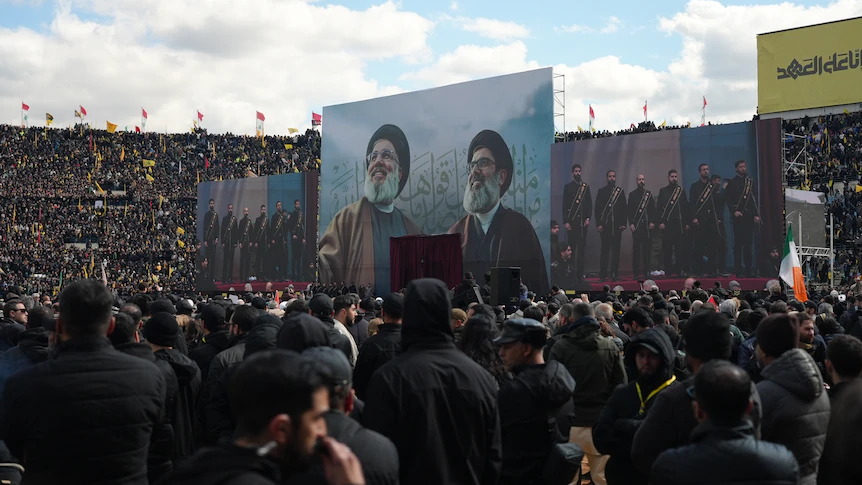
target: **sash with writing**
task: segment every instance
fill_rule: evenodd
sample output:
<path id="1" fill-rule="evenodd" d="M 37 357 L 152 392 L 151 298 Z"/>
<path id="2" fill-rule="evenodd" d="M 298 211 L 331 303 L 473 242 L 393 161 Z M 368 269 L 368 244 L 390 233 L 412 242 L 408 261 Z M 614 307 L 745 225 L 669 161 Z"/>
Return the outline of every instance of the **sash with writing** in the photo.
<path id="1" fill-rule="evenodd" d="M 582 199 L 584 194 L 587 187 L 587 183 L 581 183 L 572 205 L 569 209 L 570 220 L 574 220 L 578 215 L 580 211 Z M 577 207 L 575 210 L 575 205 Z"/>
<path id="2" fill-rule="evenodd" d="M 204 240 L 208 240 L 211 238 L 211 234 L 213 229 L 214 223 L 217 219 L 219 215 L 215 212 L 211 213 L 213 214 L 205 237 Z"/>
<path id="3" fill-rule="evenodd" d="M 608 210 L 612 211 L 622 191 L 621 187 L 615 187 L 614 190 L 606 207 L 604 208 L 600 218 L 600 222 L 607 222 Z"/>
<path id="4" fill-rule="evenodd" d="M 268 221 L 266 216 L 264 216 L 263 219 L 263 223 L 261 224 L 260 231 L 258 234 L 257 240 L 259 241 L 263 239 L 264 241 L 266 240 L 265 235 L 265 233 Z"/>
<path id="5" fill-rule="evenodd" d="M 231 230 L 230 229 L 236 219 L 232 215 L 225 229 L 224 228 L 225 232 L 223 239 L 223 244 L 229 244 L 231 243 L 227 240 L 231 234 Z"/>
<path id="6" fill-rule="evenodd" d="M 747 177 L 745 178 L 744 187 L 741 196 L 737 204 L 737 211 L 744 212 L 748 202 L 751 196 L 752 183 L 751 178 Z"/>
<path id="7" fill-rule="evenodd" d="M 249 228 L 252 224 L 250 220 L 247 220 L 249 221 L 245 224 L 245 228 L 242 236 L 241 241 L 248 241 L 248 234 Z"/>
<path id="8" fill-rule="evenodd" d="M 678 200 L 682 193 L 682 189 L 678 184 L 668 201 L 663 210 L 661 218 L 663 220 L 669 219 L 670 214 L 677 205 Z"/>
<path id="9" fill-rule="evenodd" d="M 696 215 L 699 214 L 709 200 L 713 193 L 715 185 L 713 184 L 707 184 L 698 199 L 698 203 L 695 212 Z"/>
<path id="10" fill-rule="evenodd" d="M 274 235 L 279 233 L 281 227 L 284 220 L 284 212 L 282 212 L 279 216 L 279 218 L 274 229 Z"/>
<path id="11" fill-rule="evenodd" d="M 634 221 L 635 230 L 639 229 L 639 224 L 643 219 L 644 213 L 645 215 L 647 205 L 651 195 L 650 191 L 644 189 L 644 193 L 638 205 L 638 209 L 637 218 L 635 222 Z"/>

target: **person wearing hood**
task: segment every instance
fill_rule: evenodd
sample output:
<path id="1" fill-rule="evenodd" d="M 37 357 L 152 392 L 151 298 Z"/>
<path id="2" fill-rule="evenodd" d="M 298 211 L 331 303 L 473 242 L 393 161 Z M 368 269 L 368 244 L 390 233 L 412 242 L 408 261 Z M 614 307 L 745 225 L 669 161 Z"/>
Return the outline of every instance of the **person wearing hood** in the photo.
<path id="1" fill-rule="evenodd" d="M 625 360 L 627 368 L 636 369 L 636 379 L 630 380 L 625 386 L 619 386 L 614 390 L 593 429 L 593 439 L 596 449 L 602 453 L 610 456 L 605 470 L 608 485 L 641 484 L 647 485 L 649 476 L 637 470 L 632 463 L 631 456 L 632 443 L 636 432 L 653 405 L 655 397 L 666 390 L 679 385 L 674 374 L 674 365 L 675 353 L 672 343 L 665 332 L 658 328 L 652 328 L 636 335 L 632 340 L 626 351 Z"/>
<path id="2" fill-rule="evenodd" d="M 595 318 L 592 306 L 582 302 L 573 305 L 573 314 L 581 316 L 565 327 L 569 330 L 550 350 L 548 360 L 563 364 L 577 383 L 573 396 L 575 415 L 570 433 L 570 442 L 577 443 L 585 453 L 589 462 L 591 479 L 598 485 L 606 485 L 604 470 L 608 457 L 599 453 L 593 443 L 592 428 L 598 420 L 602 410 L 616 386 L 628 382 L 621 353 L 613 340 L 605 338 L 601 335 L 600 326 Z"/>
<path id="3" fill-rule="evenodd" d="M 406 136 L 400 128 L 389 123 L 380 127 L 371 137 L 366 148 L 364 195 L 360 200 L 341 209 L 333 218 L 322 237 L 319 246 L 320 281 L 325 284 L 346 281 L 374 281 L 378 292 L 385 293 L 389 292 L 390 273 L 389 238 L 421 234 L 422 228 L 393 204 L 407 183 L 410 172 L 411 158 L 409 144 Z"/>
<path id="4" fill-rule="evenodd" d="M 417 279 L 408 284 L 404 300 L 404 313 L 401 341 L 403 352 L 378 370 L 371 378 L 363 420 L 365 425 L 391 439 L 399 451 L 400 483 L 490 484 L 497 483 L 501 459 L 500 425 L 496 399 L 496 383 L 491 375 L 455 347 L 450 321 L 451 311 L 449 291 L 443 282 L 435 279 Z"/>
<path id="5" fill-rule="evenodd" d="M 175 438 L 176 462 L 181 463 L 192 455 L 196 449 L 195 436 L 195 424 L 198 395 L 201 389 L 201 372 L 197 364 L 172 346 L 179 328 L 174 316 L 166 312 L 160 312 L 153 315 L 146 323 L 144 330 L 144 335 L 156 358 L 168 363 L 175 373 L 178 385 L 178 391 L 173 402 L 174 407 L 170 412 Z"/>
<path id="6" fill-rule="evenodd" d="M 137 325 L 132 316 L 120 312 L 115 317 L 115 326 L 113 332 L 109 335 L 109 339 L 116 350 L 123 353 L 149 361 L 156 365 L 164 378 L 166 383 L 166 392 L 163 411 L 166 419 L 153 432 L 152 444 L 149 450 L 147 461 L 147 477 L 150 483 L 155 483 L 173 469 L 173 459 L 175 455 L 175 436 L 173 426 L 173 420 L 174 404 L 177 398 L 179 387 L 176 375 L 172 367 L 165 361 L 156 358 L 150 346 L 146 343 L 141 343 Z"/>
<path id="7" fill-rule="evenodd" d="M 47 307 L 41 306 L 33 309 L 31 313 L 27 315 L 26 324 L 26 329 L 18 335 L 18 341 L 17 346 L 11 348 L 0 356 L 0 397 L 2 395 L 7 379 L 15 373 L 47 360 L 49 351 L 49 328 L 54 328 L 54 321 L 53 312 Z"/>
<path id="8" fill-rule="evenodd" d="M 547 340 L 546 327 L 538 321 L 527 319 L 515 319 L 505 322 L 501 336 L 495 339 L 494 343 L 500 346 L 499 353 L 507 371 L 513 374 L 514 378 L 504 383 L 497 394 L 498 408 L 500 416 L 503 463 L 500 474 L 499 485 L 537 483 L 540 478 L 545 479 L 544 472 L 554 443 L 567 443 L 573 415 L 572 394 L 575 389 L 575 382 L 566 368 L 558 362 L 545 363 L 542 350 Z M 553 417 L 558 427 L 549 430 L 549 421 Z"/>
<path id="9" fill-rule="evenodd" d="M 483 130 L 474 137 L 470 143 L 466 157 L 468 178 L 464 191 L 463 206 L 468 214 L 450 227 L 448 233 L 461 235 L 464 271 L 482 275 L 492 267 L 521 267 L 521 282 L 538 294 L 546 294 L 550 289 L 544 253 L 531 221 L 519 212 L 502 206 L 501 200 L 510 186 L 514 174 L 514 164 L 509 147 L 500 134 L 491 130 Z"/>
<path id="10" fill-rule="evenodd" d="M 25 330 L 28 317 L 28 312 L 22 300 L 14 298 L 5 302 L 3 309 L 3 317 L 0 321 L 0 354 L 16 346 L 18 342 L 18 335 Z"/>
<path id="11" fill-rule="evenodd" d="M 762 367 L 762 380 L 757 385 L 763 408 L 763 420 L 761 426 L 761 439 L 785 445 L 795 456 L 800 465 L 800 485 L 813 485 L 816 481 L 818 465 L 823 450 L 830 414 L 830 404 L 823 379 L 813 358 L 804 350 L 799 348 L 799 328 L 794 318 L 786 314 L 776 314 L 767 318 L 758 325 L 756 356 Z"/>
<path id="12" fill-rule="evenodd" d="M 322 293 L 318 293 L 312 297 L 309 303 L 309 307 L 311 314 L 325 324 L 329 330 L 332 345 L 344 352 L 346 356 L 353 366 L 355 366 L 358 354 L 358 350 L 354 341 L 346 327 L 339 321 L 334 320 L 334 303 L 331 297 Z M 343 302 L 349 302 L 352 306 L 352 299 L 349 297 L 344 297 Z"/>
<path id="13" fill-rule="evenodd" d="M 595 225 L 601 240 L 600 263 L 599 279 L 604 282 L 609 274 L 612 281 L 617 281 L 622 233 L 626 230 L 628 224 L 626 196 L 624 190 L 616 184 L 616 174 L 614 170 L 608 170 L 606 174 L 607 183 L 605 187 L 600 188 L 597 192 L 595 203 Z"/>
<path id="14" fill-rule="evenodd" d="M 383 324 L 378 327 L 378 333 L 368 339 L 360 351 L 353 376 L 354 388 L 359 399 L 366 399 L 366 393 L 372 377 L 377 370 L 401 353 L 401 340 L 403 305 L 403 297 L 398 293 L 391 293 L 384 298 L 381 306 Z"/>
<path id="15" fill-rule="evenodd" d="M 190 352 L 188 356 L 197 364 L 200 369 L 202 378 L 206 381 L 208 374 L 209 368 L 212 361 L 217 354 L 229 347 L 230 338 L 226 326 L 226 311 L 224 306 L 214 302 L 205 306 L 201 313 L 201 319 L 204 325 L 204 335 L 200 345 Z"/>

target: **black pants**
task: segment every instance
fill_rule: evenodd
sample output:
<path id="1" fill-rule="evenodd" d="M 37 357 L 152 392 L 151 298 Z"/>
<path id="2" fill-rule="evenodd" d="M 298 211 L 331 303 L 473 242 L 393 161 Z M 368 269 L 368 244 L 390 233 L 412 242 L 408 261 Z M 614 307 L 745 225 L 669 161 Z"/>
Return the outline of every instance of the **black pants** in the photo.
<path id="1" fill-rule="evenodd" d="M 635 278 L 642 275 L 644 279 L 648 279 L 651 251 L 652 253 L 652 240 L 646 231 L 641 230 L 633 234 L 632 243 L 632 254 L 633 274 Z"/>
<path id="2" fill-rule="evenodd" d="M 302 264 L 304 245 L 301 239 L 298 238 L 291 241 L 291 278 L 297 281 L 302 281 L 303 269 Z"/>
<path id="3" fill-rule="evenodd" d="M 600 278 L 605 278 L 608 274 L 608 269 L 610 269 L 610 274 L 614 275 L 618 274 L 621 240 L 622 232 L 617 228 L 606 225 L 600 235 L 601 243 L 600 270 L 599 274 Z M 610 258 L 610 268 L 607 266 Z"/>
<path id="4" fill-rule="evenodd" d="M 240 265 L 239 269 L 240 279 L 244 282 L 248 280 L 250 269 L 250 262 L 251 252 L 250 243 L 243 243 L 242 248 L 240 248 Z"/>
<path id="5" fill-rule="evenodd" d="M 213 241 L 206 241 L 207 245 L 204 249 L 205 256 L 208 262 L 207 274 L 210 281 L 214 281 L 215 277 L 216 255 L 216 248 L 217 244 Z"/>
<path id="6" fill-rule="evenodd" d="M 567 243 L 572 249 L 574 262 L 575 274 L 576 279 L 579 280 L 583 277 L 584 273 L 585 248 L 587 228 L 582 226 L 580 227 L 571 226 L 574 228 L 570 231 L 567 231 Z"/>
<path id="7" fill-rule="evenodd" d="M 698 225 L 692 227 L 692 231 L 694 238 L 693 265 L 695 270 L 701 274 L 712 273 L 717 273 L 719 269 L 718 255 L 719 251 L 719 233 L 715 219 L 700 220 Z"/>
<path id="8" fill-rule="evenodd" d="M 745 218 L 735 218 L 733 223 L 734 237 L 734 264 L 736 269 L 743 270 L 743 261 L 744 263 L 744 269 L 751 273 L 755 271 L 752 258 L 753 232 L 754 224 L 753 220 L 742 220 Z"/>
<path id="9" fill-rule="evenodd" d="M 223 246 L 224 252 L 223 256 L 222 277 L 223 282 L 231 282 L 233 277 L 234 259 L 235 247 L 231 244 L 226 244 Z"/>
<path id="10" fill-rule="evenodd" d="M 286 245 L 284 242 L 276 240 L 276 243 L 270 247 L 270 255 L 271 259 L 270 272 L 272 273 L 272 277 L 278 279 L 285 279 L 287 272 L 287 262 Z"/>
<path id="11" fill-rule="evenodd" d="M 264 242 L 259 242 L 257 247 L 254 249 L 255 253 L 255 261 L 253 269 L 254 275 L 259 279 L 265 278 L 267 266 L 267 244 Z"/>
<path id="12" fill-rule="evenodd" d="M 664 262 L 664 269 L 667 275 L 674 274 L 680 274 L 684 269 L 686 263 L 685 252 L 685 238 L 682 231 L 668 226 L 672 224 L 678 224 L 678 222 L 670 222 L 666 227 L 662 235 L 662 250 Z M 673 257 L 675 255 L 675 265 Z"/>

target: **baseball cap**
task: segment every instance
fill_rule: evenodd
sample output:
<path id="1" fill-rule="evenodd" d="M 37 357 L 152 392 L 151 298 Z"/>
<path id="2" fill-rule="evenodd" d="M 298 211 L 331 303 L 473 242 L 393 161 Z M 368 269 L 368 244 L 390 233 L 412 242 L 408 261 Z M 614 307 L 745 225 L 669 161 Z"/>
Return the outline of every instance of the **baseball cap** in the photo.
<path id="1" fill-rule="evenodd" d="M 267 308 L 267 304 L 266 300 L 261 297 L 254 297 L 251 301 L 251 306 L 259 310 L 264 310 Z"/>
<path id="2" fill-rule="evenodd" d="M 807 308 L 817 309 L 817 304 L 810 300 L 808 300 L 804 303 L 804 307 Z"/>
<path id="3" fill-rule="evenodd" d="M 403 296 L 398 293 L 391 293 L 385 297 L 381 303 L 381 307 L 384 312 L 389 315 L 403 315 Z"/>
<path id="4" fill-rule="evenodd" d="M 161 298 L 154 301 L 151 305 L 150 312 L 154 315 L 160 312 L 165 312 L 174 315 L 177 313 L 176 308 L 173 303 L 169 300 L 165 298 Z"/>
<path id="5" fill-rule="evenodd" d="M 504 323 L 501 336 L 494 339 L 494 344 L 504 344 L 519 341 L 532 332 L 541 332 L 544 336 L 546 329 L 544 325 L 537 321 L 532 319 L 510 319 Z"/>
<path id="6" fill-rule="evenodd" d="M 166 312 L 157 312 L 146 323 L 143 330 L 145 338 L 153 344 L 165 347 L 170 347 L 174 346 L 179 331 L 179 327 L 173 314 Z"/>
<path id="7" fill-rule="evenodd" d="M 307 358 L 318 365 L 332 387 L 352 388 L 352 368 L 344 353 L 340 350 L 330 347 L 312 347 L 302 351 L 302 356 Z"/>
<path id="8" fill-rule="evenodd" d="M 313 314 L 318 315 L 325 313 L 325 310 L 329 310 L 329 314 L 334 310 L 334 306 L 331 297 L 323 293 L 318 293 L 313 296 L 309 303 L 309 308 Z"/>
<path id="9" fill-rule="evenodd" d="M 176 307 L 177 313 L 183 315 L 191 315 L 195 308 L 194 303 L 189 299 L 182 299 L 177 302 Z"/>

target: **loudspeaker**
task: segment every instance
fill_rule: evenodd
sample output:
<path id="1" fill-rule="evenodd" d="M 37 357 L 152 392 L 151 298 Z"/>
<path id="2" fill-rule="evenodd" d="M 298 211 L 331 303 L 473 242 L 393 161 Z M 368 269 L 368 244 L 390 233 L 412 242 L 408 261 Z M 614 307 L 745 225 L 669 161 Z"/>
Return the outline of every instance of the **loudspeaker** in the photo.
<path id="1" fill-rule="evenodd" d="M 503 305 L 518 305 L 520 292 L 520 275 L 521 267 L 495 267 L 491 269 L 491 299 L 490 304 L 494 306 Z"/>

